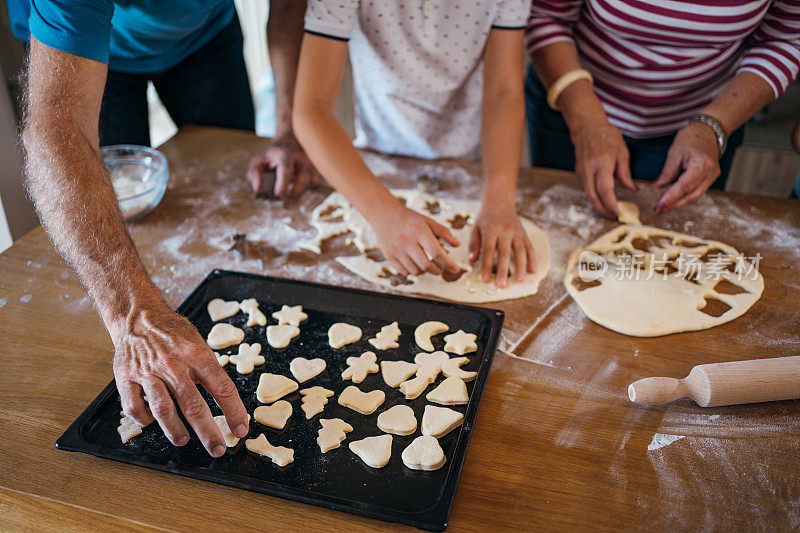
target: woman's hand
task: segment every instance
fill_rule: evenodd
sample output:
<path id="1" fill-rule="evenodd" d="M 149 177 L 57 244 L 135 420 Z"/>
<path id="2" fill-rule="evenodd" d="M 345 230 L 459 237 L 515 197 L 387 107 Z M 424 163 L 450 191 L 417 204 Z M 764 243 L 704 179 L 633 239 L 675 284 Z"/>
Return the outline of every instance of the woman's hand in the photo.
<path id="1" fill-rule="evenodd" d="M 439 242 L 440 238 L 455 247 L 460 244 L 448 229 L 435 221 L 408 208 L 393 199 L 393 204 L 377 210 L 378 214 L 369 221 L 374 231 L 384 257 L 402 275 L 419 275 L 427 271 L 438 276 L 444 270 L 458 272 L 461 268 L 447 253 Z"/>
<path id="2" fill-rule="evenodd" d="M 169 440 L 176 446 L 184 446 L 189 440 L 189 433 L 180 419 L 173 401 L 173 396 L 181 411 L 210 454 L 215 457 L 221 457 L 226 451 L 225 443 L 206 402 L 196 387 L 198 382 L 213 396 L 225 415 L 229 426 L 237 437 L 242 438 L 248 434 L 248 416 L 235 385 L 219 364 L 209 347 L 189 321 L 162 305 L 153 305 L 132 311 L 127 318 L 109 328 L 115 348 L 113 367 L 117 388 L 120 394 L 123 411 L 141 425 L 147 425 L 155 419 Z M 147 404 L 142 397 L 147 396 Z"/>
<path id="3" fill-rule="evenodd" d="M 658 215 L 698 200 L 713 183 L 720 174 L 718 141 L 714 133 L 707 125 L 700 123 L 691 123 L 678 132 L 668 153 L 662 173 L 652 185 L 654 187 L 663 187 L 678 179 L 661 197 L 654 208 Z"/>
<path id="4" fill-rule="evenodd" d="M 489 283 L 496 252 L 497 258 L 496 285 L 504 289 L 507 285 L 512 250 L 514 255 L 516 280 L 520 282 L 524 280 L 526 273 L 535 273 L 535 258 L 534 251 L 515 209 L 513 202 L 503 206 L 484 201 L 471 236 L 469 261 L 475 263 L 482 257 L 481 278 L 484 283 Z"/>
<path id="5" fill-rule="evenodd" d="M 583 185 L 587 198 L 602 214 L 609 218 L 616 219 L 618 214 L 617 201 L 614 191 L 615 177 L 625 188 L 635 191 L 636 187 L 631 177 L 629 162 L 629 152 L 620 131 L 606 120 L 579 125 L 572 133 L 576 163 L 575 170 Z"/>

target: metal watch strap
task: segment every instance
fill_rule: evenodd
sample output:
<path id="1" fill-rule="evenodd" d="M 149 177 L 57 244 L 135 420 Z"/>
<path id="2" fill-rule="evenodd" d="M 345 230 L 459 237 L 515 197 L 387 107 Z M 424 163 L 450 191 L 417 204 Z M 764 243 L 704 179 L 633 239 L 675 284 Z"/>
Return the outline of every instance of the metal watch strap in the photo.
<path id="1" fill-rule="evenodd" d="M 697 113 L 689 118 L 689 123 L 699 122 L 708 126 L 716 136 L 719 150 L 719 157 L 721 158 L 725 151 L 728 141 L 728 137 L 719 121 L 713 117 L 707 114 Z"/>

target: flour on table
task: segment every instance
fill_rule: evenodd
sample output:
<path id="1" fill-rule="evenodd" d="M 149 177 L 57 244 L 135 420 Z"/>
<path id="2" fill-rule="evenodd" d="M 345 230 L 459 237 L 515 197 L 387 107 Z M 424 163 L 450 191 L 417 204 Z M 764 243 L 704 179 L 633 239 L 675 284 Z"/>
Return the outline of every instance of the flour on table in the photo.
<path id="1" fill-rule="evenodd" d="M 409 446 L 404 449 L 401 455 L 402 460 L 405 466 L 412 469 L 429 471 L 439 469 L 445 464 L 446 460 L 444 453 L 436 438 L 429 436 L 423 435 L 414 439 Z"/>
<path id="2" fill-rule="evenodd" d="M 259 305 L 255 297 L 241 301 L 239 305 L 240 308 L 243 312 L 248 314 L 248 320 L 246 324 L 248 327 L 259 326 L 265 326 L 267 322 L 267 318 L 259 309 Z"/>
<path id="3" fill-rule="evenodd" d="M 413 434 L 417 428 L 417 421 L 412 408 L 406 405 L 396 405 L 383 412 L 378 415 L 377 422 L 378 428 L 384 432 L 404 436 Z"/>
<path id="4" fill-rule="evenodd" d="M 260 377 L 256 392 L 257 399 L 262 403 L 268 404 L 277 400 L 298 389 L 298 383 L 282 375 L 267 373 L 263 373 Z"/>
<path id="5" fill-rule="evenodd" d="M 319 386 L 315 386 L 310 388 L 302 389 L 299 391 L 302 397 L 302 403 L 301 407 L 305 414 L 307 419 L 310 419 L 323 411 L 324 407 L 328 402 L 328 400 L 334 393 L 333 391 Z"/>
<path id="6" fill-rule="evenodd" d="M 380 365 L 381 369 L 381 373 L 385 383 L 391 387 L 398 387 L 399 385 L 417 372 L 419 365 L 405 361 L 381 361 Z"/>
<path id="7" fill-rule="evenodd" d="M 215 322 L 233 316 L 240 311 L 239 302 L 233 301 L 226 301 L 220 298 L 214 298 L 207 305 L 207 310 L 212 321 Z"/>
<path id="8" fill-rule="evenodd" d="M 392 323 L 382 327 L 379 333 L 374 338 L 367 340 L 375 349 L 384 350 L 395 349 L 399 347 L 399 345 L 397 341 L 401 333 L 400 329 L 397 322 Z"/>
<path id="9" fill-rule="evenodd" d="M 212 350 L 217 350 L 226 348 L 233 345 L 241 343 L 244 339 L 244 331 L 241 329 L 226 323 L 218 323 L 213 326 L 207 338 L 207 343 Z"/>
<path id="10" fill-rule="evenodd" d="M 432 336 L 443 333 L 449 330 L 449 326 L 443 322 L 435 321 L 429 321 L 421 324 L 415 328 L 414 336 L 416 344 L 422 349 L 430 352 L 435 349 L 431 341 Z"/>
<path id="11" fill-rule="evenodd" d="M 459 357 L 455 358 L 449 359 L 442 365 L 442 371 L 446 378 L 449 377 L 455 377 L 467 382 L 474 380 L 477 376 L 477 372 L 469 371 L 465 371 L 460 368 L 463 365 L 468 363 L 469 359 L 466 357 Z"/>
<path id="12" fill-rule="evenodd" d="M 317 443 L 322 453 L 325 453 L 340 446 L 342 441 L 346 438 L 346 433 L 353 432 L 353 427 L 337 417 L 333 419 L 320 419 L 321 427 L 318 431 Z"/>
<path id="13" fill-rule="evenodd" d="M 349 446 L 350 450 L 354 453 L 367 465 L 374 468 L 381 468 L 388 464 L 391 457 L 391 448 L 393 439 L 391 435 L 381 435 L 350 442 Z"/>
<path id="14" fill-rule="evenodd" d="M 271 405 L 257 407 L 254 411 L 253 415 L 256 421 L 262 424 L 275 429 L 283 429 L 286 423 L 291 416 L 293 410 L 291 404 L 284 400 L 280 400 Z"/>
<path id="15" fill-rule="evenodd" d="M 230 362 L 236 365 L 236 369 L 239 374 L 248 374 L 253 372 L 255 366 L 262 365 L 265 363 L 265 357 L 261 355 L 261 346 L 258 342 L 251 345 L 243 343 L 238 346 L 238 353 L 229 357 Z"/>
<path id="16" fill-rule="evenodd" d="M 275 464 L 282 467 L 287 465 L 293 461 L 294 455 L 294 450 L 280 446 L 274 446 L 268 441 L 263 433 L 254 439 L 249 439 L 245 441 L 245 445 L 248 450 L 259 455 L 268 457 Z"/>
<path id="17" fill-rule="evenodd" d="M 426 395 L 428 401 L 442 405 L 457 405 L 466 404 L 469 398 L 467 388 L 464 381 L 455 377 L 447 377 L 441 384 Z"/>
<path id="18" fill-rule="evenodd" d="M 325 370 L 326 366 L 326 361 L 320 358 L 311 359 L 311 360 L 301 357 L 296 357 L 290 363 L 290 370 L 298 383 L 302 383 L 315 377 Z"/>
<path id="19" fill-rule="evenodd" d="M 564 282 L 569 293 L 591 320 L 614 331 L 627 335 L 647 337 L 705 329 L 730 321 L 742 315 L 759 299 L 764 287 L 764 280 L 754 264 L 728 244 L 648 226 L 622 225 L 610 231 L 584 248 L 575 250 L 568 260 Z"/>
<path id="20" fill-rule="evenodd" d="M 299 335 L 300 331 L 298 327 L 291 325 L 272 325 L 266 327 L 266 334 L 268 343 L 274 348 L 285 348 L 289 344 L 291 340 Z"/>
<path id="21" fill-rule="evenodd" d="M 476 340 L 478 335 L 470 333 L 466 333 L 462 330 L 458 330 L 457 332 L 444 336 L 445 344 L 444 351 L 461 355 L 468 353 L 475 352 L 477 348 Z"/>
<path id="22" fill-rule="evenodd" d="M 421 426 L 421 431 L 423 435 L 428 435 L 438 439 L 444 436 L 454 429 L 462 424 L 464 416 L 459 412 L 449 408 L 430 405 L 426 405 L 423 415 Z"/>
<path id="23" fill-rule="evenodd" d="M 357 357 L 348 357 L 346 361 L 348 367 L 342 372 L 342 380 L 352 380 L 353 383 L 361 383 L 369 373 L 375 373 L 379 371 L 379 367 L 376 363 L 377 357 L 374 352 L 368 351 Z"/>
<path id="24" fill-rule="evenodd" d="M 361 329 L 353 325 L 345 323 L 334 323 L 328 330 L 329 345 L 334 348 L 341 348 L 346 345 L 358 341 L 362 335 Z"/>
<path id="25" fill-rule="evenodd" d="M 338 399 L 338 403 L 343 406 L 365 415 L 370 415 L 385 401 L 385 392 L 378 390 L 374 390 L 367 393 L 363 392 L 356 387 L 351 385 L 346 388 L 340 395 Z"/>
<path id="26" fill-rule="evenodd" d="M 473 269 L 468 257 L 468 244 L 481 203 L 476 200 L 463 200 L 439 198 L 417 190 L 405 189 L 391 191 L 409 208 L 431 218 L 449 229 L 462 245 L 455 248 L 446 245 L 447 252 L 461 268 L 458 274 L 435 275 L 427 273 L 417 276 L 403 276 L 396 272 L 380 254 L 376 237 L 366 221 L 349 203 L 344 196 L 337 192 L 332 193 L 312 211 L 311 224 L 317 231 L 316 237 L 301 244 L 302 248 L 321 254 L 321 243 L 330 237 L 348 233 L 352 235 L 347 242 L 354 244 L 361 253 L 356 256 L 337 257 L 337 261 L 355 274 L 371 282 L 401 292 L 430 295 L 450 300 L 475 303 L 497 301 L 525 297 L 536 293 L 540 281 L 547 273 L 550 263 L 550 247 L 546 236 L 542 230 L 527 218 L 520 219 L 535 251 L 537 273 L 528 274 L 523 282 L 518 282 L 511 276 L 508 287 L 503 289 L 499 288 L 492 282 L 486 284 L 481 281 L 479 270 Z"/>
<path id="27" fill-rule="evenodd" d="M 286 325 L 299 326 L 301 322 L 306 320 L 308 316 L 303 310 L 302 306 L 300 305 L 293 306 L 283 305 L 280 311 L 273 312 L 271 316 L 277 320 L 279 325 Z"/>

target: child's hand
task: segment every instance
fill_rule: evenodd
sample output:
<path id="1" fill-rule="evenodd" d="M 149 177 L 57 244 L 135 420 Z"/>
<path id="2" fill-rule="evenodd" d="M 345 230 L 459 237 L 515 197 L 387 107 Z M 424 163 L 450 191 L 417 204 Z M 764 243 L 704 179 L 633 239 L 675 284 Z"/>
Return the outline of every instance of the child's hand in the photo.
<path id="1" fill-rule="evenodd" d="M 535 273 L 535 257 L 533 248 L 521 223 L 512 205 L 506 208 L 498 208 L 494 206 L 488 206 L 484 203 L 476 221 L 472 234 L 470 244 L 470 262 L 474 263 L 482 256 L 481 278 L 484 283 L 488 283 L 491 279 L 493 263 L 496 250 L 497 258 L 496 283 L 498 287 L 506 288 L 512 249 L 514 253 L 516 281 L 523 281 L 526 273 Z"/>
<path id="2" fill-rule="evenodd" d="M 443 269 L 457 273 L 461 268 L 447 253 L 437 239 L 441 238 L 454 247 L 460 244 L 448 229 L 435 221 L 399 204 L 385 210 L 370 222 L 375 233 L 381 250 L 385 257 L 398 272 L 404 275 L 419 275 L 427 271 L 438 276 Z"/>

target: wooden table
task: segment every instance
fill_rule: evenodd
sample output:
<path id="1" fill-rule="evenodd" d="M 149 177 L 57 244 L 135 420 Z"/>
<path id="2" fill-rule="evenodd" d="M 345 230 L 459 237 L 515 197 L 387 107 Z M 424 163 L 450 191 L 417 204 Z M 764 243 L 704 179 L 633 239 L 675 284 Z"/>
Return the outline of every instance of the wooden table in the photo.
<path id="1" fill-rule="evenodd" d="M 526 168 L 520 182 L 521 211 L 543 227 L 553 246 L 553 268 L 535 297 L 496 305 L 507 312 L 502 351 L 496 356 L 452 512 L 449 530 L 612 529 L 787 529 L 800 527 L 800 401 L 701 410 L 688 400 L 657 409 L 636 408 L 626 399 L 626 385 L 647 375 L 683 376 L 697 363 L 800 354 L 800 204 L 796 201 L 713 193 L 694 206 L 659 218 L 649 214 L 657 194 L 647 189 L 633 197 L 644 210 L 644 222 L 725 241 L 750 255 L 761 252 L 765 291 L 760 301 L 739 320 L 705 331 L 648 339 L 620 336 L 587 320 L 560 284 L 567 253 L 613 226 L 592 214 L 573 176 L 565 173 Z M 83 290 L 38 227 L 0 256 L 0 392 L 0 529 L 110 530 L 115 529 L 259 529 L 307 531 L 401 529 L 368 519 L 56 449 L 53 442 L 111 378 L 111 343 Z M 337 265 L 330 252 L 319 257 L 290 250 L 297 241 L 311 236 L 306 213 L 328 193 L 320 190 L 288 204 L 253 198 L 243 177 L 249 156 L 266 142 L 242 132 L 190 127 L 163 146 L 173 176 L 161 206 L 130 229 L 146 266 L 171 303 L 177 305 L 211 269 L 218 267 L 370 288 Z M 477 165 L 454 162 L 434 163 L 367 155 L 368 164 L 391 185 L 409 185 L 413 176 L 422 172 L 442 176 L 445 195 L 478 195 Z M 236 230 L 263 244 L 263 258 L 236 261 L 228 247 Z"/>

